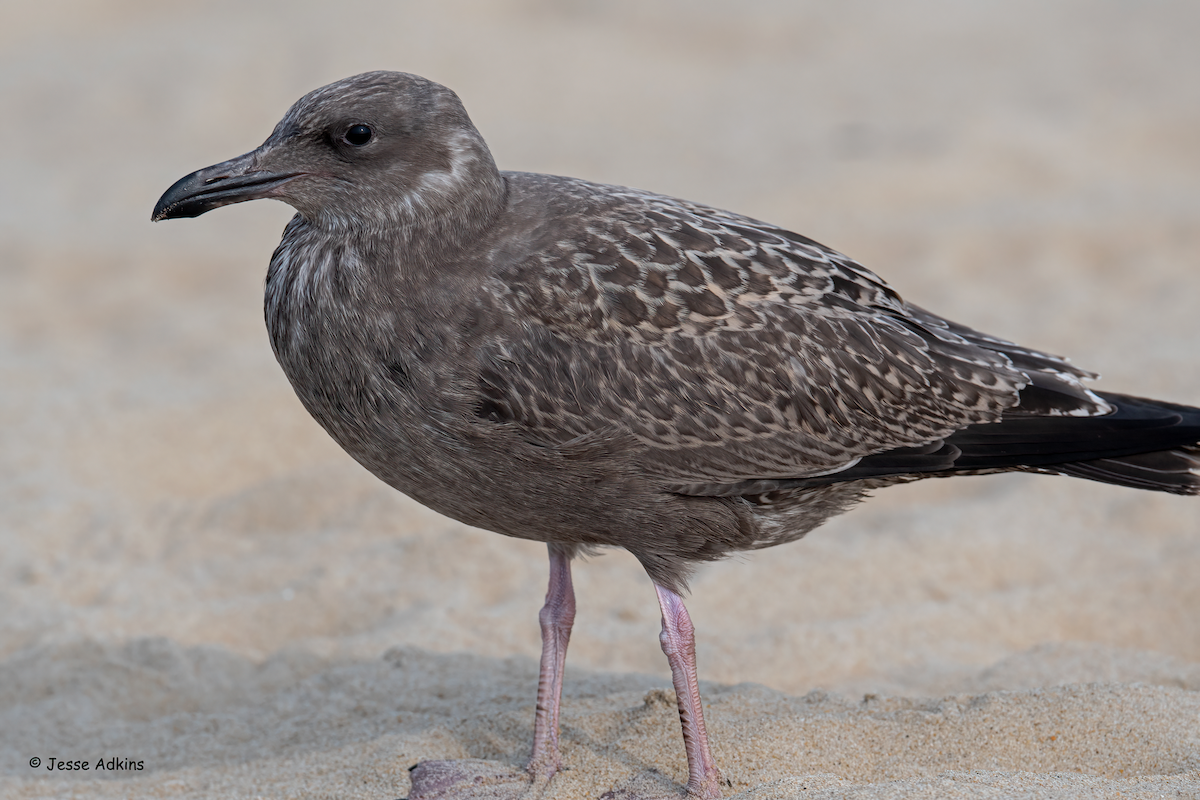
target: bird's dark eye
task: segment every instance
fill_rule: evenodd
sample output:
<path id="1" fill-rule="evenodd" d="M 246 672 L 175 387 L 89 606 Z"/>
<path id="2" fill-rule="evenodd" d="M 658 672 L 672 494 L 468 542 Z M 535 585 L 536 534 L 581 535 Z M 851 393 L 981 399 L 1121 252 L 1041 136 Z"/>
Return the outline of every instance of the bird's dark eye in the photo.
<path id="1" fill-rule="evenodd" d="M 354 146 L 359 147 L 366 145 L 373 138 L 373 131 L 368 125 L 359 123 L 350 127 L 344 136 L 345 141 Z"/>

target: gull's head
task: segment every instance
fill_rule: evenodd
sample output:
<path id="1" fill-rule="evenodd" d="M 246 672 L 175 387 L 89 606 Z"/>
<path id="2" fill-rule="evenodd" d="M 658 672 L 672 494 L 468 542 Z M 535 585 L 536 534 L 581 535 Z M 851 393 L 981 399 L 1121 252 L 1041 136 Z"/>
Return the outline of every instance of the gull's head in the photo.
<path id="1" fill-rule="evenodd" d="M 373 72 L 350 77 L 310 92 L 294 104 L 261 147 L 246 154 L 194 172 L 173 184 L 158 201 L 152 216 L 153 221 L 196 216 L 224 205 L 262 198 L 282 199 L 313 224 L 329 227 L 395 223 L 438 211 L 449 204 L 464 205 L 469 195 L 500 184 L 490 153 L 455 93 L 436 83 L 407 73 Z"/>

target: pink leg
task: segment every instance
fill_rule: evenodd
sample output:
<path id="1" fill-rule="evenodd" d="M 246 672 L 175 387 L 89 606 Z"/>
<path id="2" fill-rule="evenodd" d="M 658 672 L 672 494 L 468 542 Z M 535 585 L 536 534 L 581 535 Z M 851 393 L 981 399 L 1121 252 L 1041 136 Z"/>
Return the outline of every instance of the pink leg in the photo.
<path id="1" fill-rule="evenodd" d="M 550 579 L 545 604 L 539 615 L 543 640 L 532 753 L 525 771 L 517 772 L 504 765 L 476 759 L 422 761 L 412 768 L 409 800 L 528 800 L 542 796 L 561 763 L 559 749 L 559 710 L 567 647 L 575 613 L 575 602 L 568 554 L 550 545 Z"/>
<path id="2" fill-rule="evenodd" d="M 719 772 L 709 747 L 698 685 L 695 653 L 694 628 L 681 597 L 674 592 L 655 584 L 662 614 L 662 630 L 660 641 L 671 668 L 677 699 L 689 771 L 687 790 L 690 796 L 704 800 L 721 797 Z"/>
<path id="3" fill-rule="evenodd" d="M 542 645 L 532 754 L 527 769 L 535 779 L 550 779 L 561 766 L 559 747 L 559 711 L 567 649 L 575 614 L 575 599 L 571 577 L 570 556 L 551 545 L 549 549 L 550 565 L 550 577 L 545 603 L 539 615 L 542 637 Z"/>

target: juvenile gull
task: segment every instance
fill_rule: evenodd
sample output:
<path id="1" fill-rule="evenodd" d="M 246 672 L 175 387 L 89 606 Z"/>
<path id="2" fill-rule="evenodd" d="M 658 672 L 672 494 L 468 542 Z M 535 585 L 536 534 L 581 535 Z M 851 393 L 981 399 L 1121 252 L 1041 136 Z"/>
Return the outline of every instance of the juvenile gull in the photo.
<path id="1" fill-rule="evenodd" d="M 533 745 L 527 772 L 519 777 L 482 762 L 424 762 L 413 773 L 413 797 L 464 796 L 476 791 L 542 791 L 559 768 L 558 721 L 564 661 L 575 610 L 570 564 L 574 556 L 602 546 L 624 547 L 639 559 L 654 583 L 662 613 L 661 643 L 672 669 L 689 768 L 687 793 L 704 799 L 720 796 L 720 777 L 708 744 L 697 685 L 693 629 L 681 597 L 695 563 L 792 541 L 881 486 L 925 478 L 1018 470 L 1063 475 L 1181 494 L 1200 493 L 1200 409 L 1087 389 L 1081 381 L 1095 376 L 1053 356 L 972 330 L 912 305 L 862 265 L 803 236 L 747 217 L 656 194 L 555 176 L 500 171 L 454 92 L 415 75 L 375 71 L 331 84 L 299 99 L 259 149 L 184 177 L 162 195 L 154 220 L 196 216 L 226 204 L 261 198 L 281 199 L 297 209 L 267 270 L 265 316 L 275 354 L 306 409 L 350 455 L 388 484 L 449 517 L 510 536 L 548 543 L 550 584 L 540 619 L 543 641 Z"/>

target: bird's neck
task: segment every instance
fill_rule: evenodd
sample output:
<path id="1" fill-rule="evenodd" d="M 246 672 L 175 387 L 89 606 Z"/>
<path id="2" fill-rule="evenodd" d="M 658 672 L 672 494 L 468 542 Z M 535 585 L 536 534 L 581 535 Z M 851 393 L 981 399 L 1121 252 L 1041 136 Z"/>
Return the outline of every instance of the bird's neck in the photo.
<path id="1" fill-rule="evenodd" d="M 448 140 L 441 168 L 428 170 L 416 175 L 387 176 L 379 190 L 353 194 L 305 219 L 309 224 L 335 239 L 360 243 L 368 249 L 392 251 L 411 264 L 443 265 L 459 251 L 480 241 L 502 212 L 507 201 L 507 186 L 482 139 L 474 130 L 465 130 Z"/>

